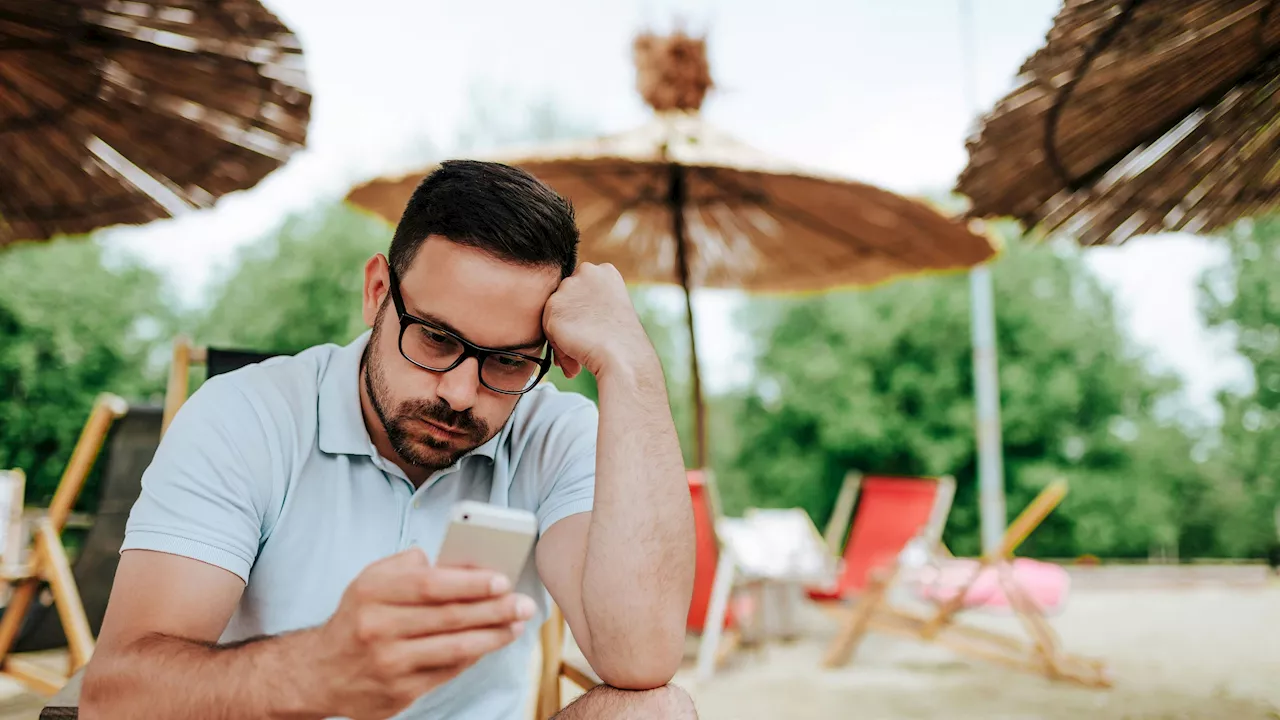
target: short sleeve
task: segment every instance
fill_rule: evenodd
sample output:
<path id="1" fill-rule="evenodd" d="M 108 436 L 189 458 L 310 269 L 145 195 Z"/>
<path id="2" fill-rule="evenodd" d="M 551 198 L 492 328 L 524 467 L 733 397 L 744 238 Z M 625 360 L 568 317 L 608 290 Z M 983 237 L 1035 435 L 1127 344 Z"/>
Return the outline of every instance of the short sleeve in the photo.
<path id="1" fill-rule="evenodd" d="M 540 535 L 560 520 L 571 515 L 591 511 L 594 500 L 598 422 L 598 410 L 592 402 L 578 396 L 569 396 L 576 400 L 570 408 L 559 414 L 551 424 L 543 440 L 541 470 L 543 479 L 537 514 Z"/>
<path id="2" fill-rule="evenodd" d="M 148 469 L 144 472 L 140 496 L 130 512 L 122 550 L 144 549 L 185 556 L 226 569 L 247 582 L 263 536 L 267 506 L 270 502 L 272 477 L 278 473 L 270 443 L 275 434 L 266 432 L 260 410 L 230 377 L 211 378 L 182 406 L 165 434 Z"/>

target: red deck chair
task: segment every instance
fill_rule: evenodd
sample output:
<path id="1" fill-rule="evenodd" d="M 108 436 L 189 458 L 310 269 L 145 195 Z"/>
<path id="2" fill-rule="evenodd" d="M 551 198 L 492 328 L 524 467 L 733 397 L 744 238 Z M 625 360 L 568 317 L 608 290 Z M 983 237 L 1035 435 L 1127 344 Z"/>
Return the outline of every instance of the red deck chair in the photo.
<path id="1" fill-rule="evenodd" d="M 873 572 L 894 567 L 902 551 L 913 538 L 927 534 L 940 536 L 954 493 L 954 482 L 951 478 L 877 477 L 862 478 L 856 475 L 850 475 L 842 492 L 846 497 L 851 484 L 857 501 L 856 511 L 843 553 L 843 569 L 834 587 L 809 589 L 809 596 L 815 600 L 826 601 L 852 598 L 866 588 Z M 832 522 L 840 522 L 839 518 L 833 516 Z M 938 527 L 929 528 L 932 521 Z"/>
<path id="2" fill-rule="evenodd" d="M 751 597 L 737 593 L 741 588 L 735 578 L 731 561 L 723 551 L 721 540 L 716 530 L 716 524 L 722 513 L 713 474 L 708 470 L 691 470 L 687 473 L 695 520 L 696 553 L 694 590 L 687 619 L 687 633 L 700 636 L 698 651 L 700 672 L 708 674 L 721 665 L 743 642 L 742 624 L 752 618 L 754 605 Z M 726 586 L 721 591 L 727 593 L 727 602 L 718 609 L 713 607 L 717 581 Z M 717 628 L 708 626 L 708 616 L 721 610 L 724 618 Z"/>
<path id="3" fill-rule="evenodd" d="M 834 591 L 816 594 L 818 598 L 858 596 L 852 608 L 839 603 L 842 627 L 830 645 L 823 665 L 833 667 L 846 664 L 869 629 L 942 645 L 964 654 L 1020 669 L 1041 672 L 1053 679 L 1068 680 L 1092 687 L 1109 687 L 1110 679 L 1102 661 L 1066 654 L 1036 600 L 1020 580 L 1012 558 L 1017 547 L 1065 497 L 1068 488 L 1063 480 L 1049 484 L 1010 524 L 998 546 L 975 562 L 962 563 L 970 568 L 968 580 L 960 583 L 929 613 L 892 605 L 887 594 L 899 581 L 916 581 L 928 573 L 903 556 L 908 544 L 920 549 L 925 557 L 950 565 L 940 540 L 955 488 L 950 477 L 934 481 L 906 478 L 872 478 L 865 480 L 845 552 L 846 569 Z M 1030 639 L 1030 643 L 1006 634 L 957 622 L 978 582 L 992 575 Z"/>
<path id="4" fill-rule="evenodd" d="M 695 520 L 696 550 L 695 580 L 693 594 L 687 621 L 687 631 L 699 634 L 703 632 L 714 584 L 716 571 L 720 556 L 720 545 L 715 529 L 715 521 L 719 514 L 714 487 L 706 471 L 691 470 L 687 473 Z M 734 624 L 733 610 L 731 606 L 726 613 L 724 627 L 730 627 Z"/>

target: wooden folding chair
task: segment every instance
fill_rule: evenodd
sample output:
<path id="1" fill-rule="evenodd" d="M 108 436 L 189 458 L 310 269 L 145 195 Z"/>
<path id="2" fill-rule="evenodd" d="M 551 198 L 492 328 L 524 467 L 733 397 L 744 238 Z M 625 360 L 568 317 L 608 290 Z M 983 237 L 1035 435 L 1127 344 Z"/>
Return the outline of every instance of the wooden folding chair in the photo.
<path id="1" fill-rule="evenodd" d="M 19 469 L 6 472 L 8 488 L 2 576 L 12 590 L 9 601 L 0 620 L 0 672 L 15 678 L 41 694 L 52 695 L 65 685 L 70 677 L 87 663 L 94 649 L 94 640 L 61 538 L 61 533 L 113 422 L 127 412 L 127 403 L 117 396 L 104 394 L 98 397 L 76 444 L 48 509 L 36 520 L 29 557 L 21 556 L 28 536 L 22 525 L 24 475 Z M 69 666 L 65 676 L 17 657 L 10 652 L 31 606 L 42 583 L 48 583 L 69 647 Z"/>
<path id="2" fill-rule="evenodd" d="M 871 571 L 860 601 L 844 621 L 824 660 L 824 666 L 834 667 L 846 664 L 868 629 L 937 643 L 963 654 L 1019 669 L 1040 672 L 1053 679 L 1070 681 L 1093 687 L 1109 687 L 1111 682 L 1101 661 L 1074 656 L 1062 651 L 1060 641 L 1049 625 L 1042 610 L 1018 582 L 1011 564 L 1014 552 L 1021 543 L 1066 496 L 1067 484 L 1060 480 L 1048 485 L 1009 526 L 999 545 L 974 563 L 972 577 L 930 614 L 891 606 L 886 595 L 904 569 L 901 561 L 882 564 Z M 1006 634 L 962 624 L 956 621 L 974 583 L 987 572 L 995 573 L 1013 611 L 1032 640 L 1030 644 Z M 936 525 L 922 538 L 928 547 L 935 547 L 942 528 Z"/>

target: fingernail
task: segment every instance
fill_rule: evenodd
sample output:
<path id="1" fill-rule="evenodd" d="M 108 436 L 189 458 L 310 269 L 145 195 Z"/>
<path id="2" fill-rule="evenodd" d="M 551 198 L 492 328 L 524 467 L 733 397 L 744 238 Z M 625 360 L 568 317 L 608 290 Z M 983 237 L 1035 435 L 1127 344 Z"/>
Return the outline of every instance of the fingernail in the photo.
<path id="1" fill-rule="evenodd" d="M 526 620 L 532 617 L 536 609 L 535 601 L 529 597 L 521 595 L 516 602 L 516 608 L 517 616 L 522 620 Z"/>
<path id="2" fill-rule="evenodd" d="M 525 623 L 523 621 L 519 622 L 513 623 L 511 627 L 513 634 L 517 636 L 521 635 L 525 627 Z"/>
<path id="3" fill-rule="evenodd" d="M 491 582 L 491 590 L 492 594 L 501 594 L 510 591 L 510 583 L 506 577 L 501 575 L 498 575 L 493 578 Z"/>

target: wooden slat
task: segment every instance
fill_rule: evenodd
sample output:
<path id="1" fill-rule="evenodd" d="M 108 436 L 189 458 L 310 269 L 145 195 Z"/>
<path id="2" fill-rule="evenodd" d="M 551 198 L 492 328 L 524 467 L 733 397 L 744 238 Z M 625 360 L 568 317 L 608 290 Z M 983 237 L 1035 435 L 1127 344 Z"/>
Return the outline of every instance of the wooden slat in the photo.
<path id="1" fill-rule="evenodd" d="M 57 693 L 68 680 L 65 676 L 20 658 L 10 657 L 4 661 L 3 669 L 5 673 L 22 682 L 37 692 L 51 696 Z"/>
<path id="2" fill-rule="evenodd" d="M 52 499 L 47 514 L 56 534 L 61 532 L 83 488 L 84 483 L 100 451 L 112 423 L 127 412 L 128 404 L 116 395 L 104 394 L 99 396 L 79 437 Z"/>
<path id="3" fill-rule="evenodd" d="M 92 655 L 95 644 L 93 636 L 70 565 L 51 518 L 46 518 L 39 523 L 36 535 L 35 550 L 54 597 L 55 603 L 68 644 L 73 672 L 86 664 Z"/>

